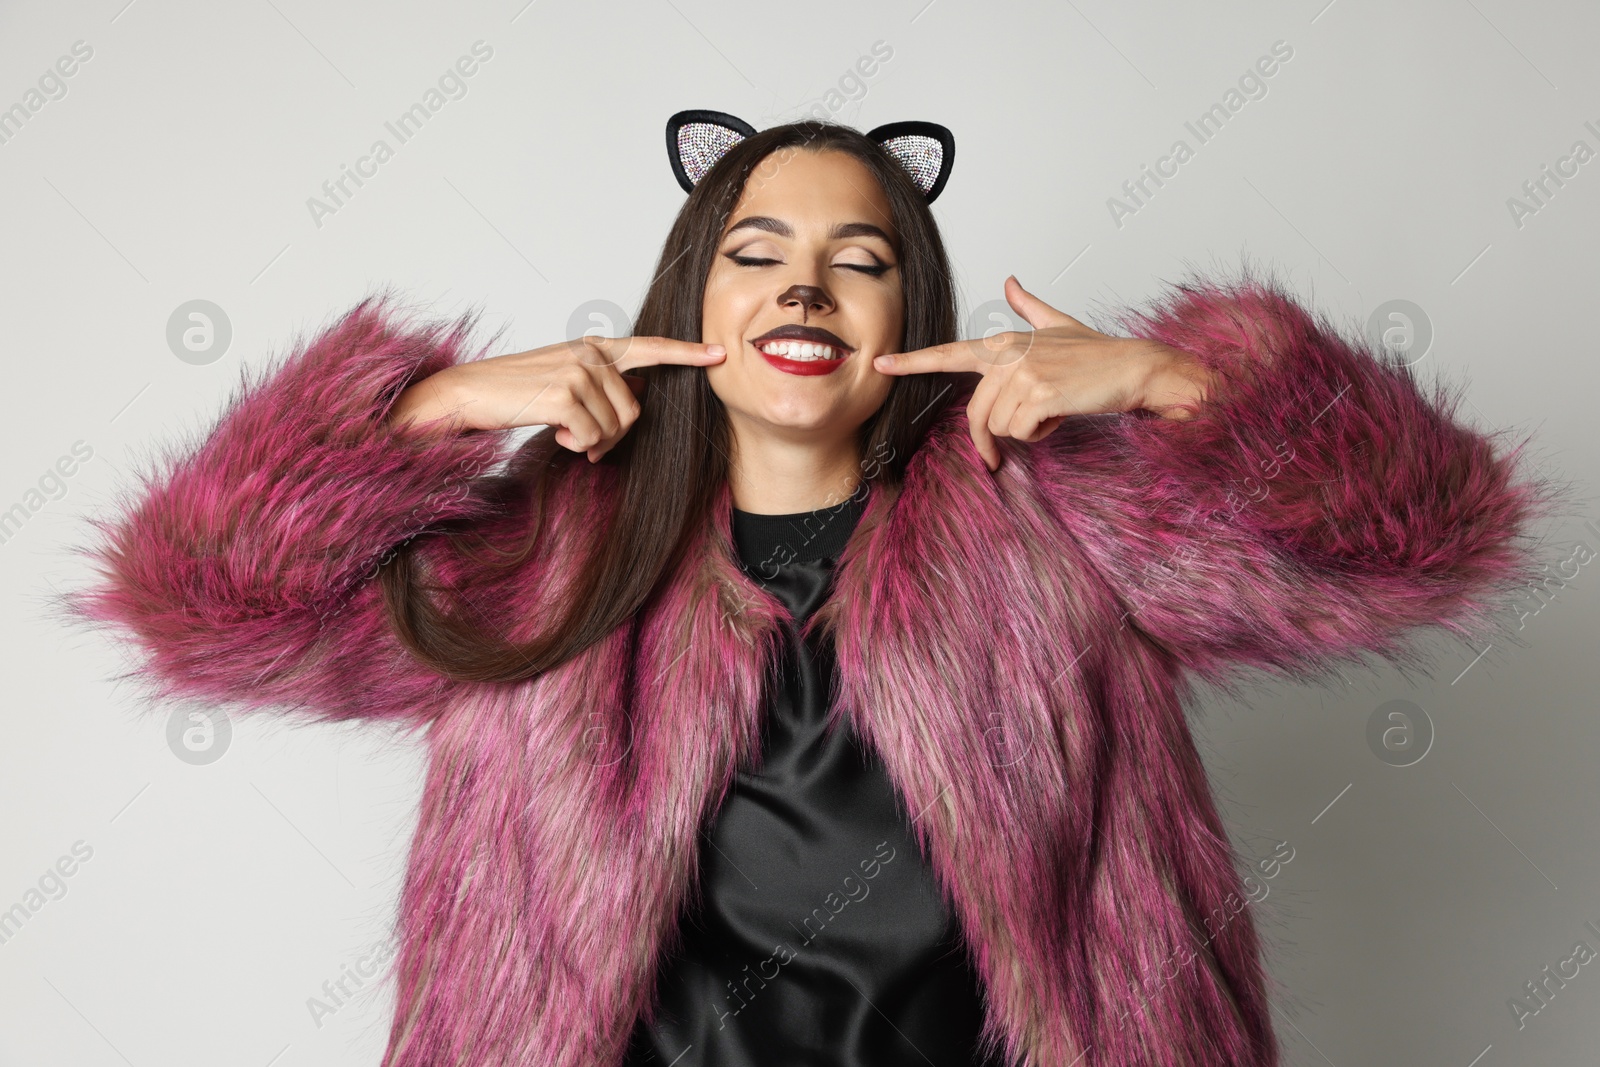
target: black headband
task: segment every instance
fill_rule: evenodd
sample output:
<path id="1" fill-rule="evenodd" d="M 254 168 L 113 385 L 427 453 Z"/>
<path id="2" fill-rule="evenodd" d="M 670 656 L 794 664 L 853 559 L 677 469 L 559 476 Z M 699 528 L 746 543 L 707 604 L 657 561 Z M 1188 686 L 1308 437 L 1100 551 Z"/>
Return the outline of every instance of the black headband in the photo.
<path id="1" fill-rule="evenodd" d="M 666 133 L 668 154 L 675 177 L 685 191 L 689 193 L 711 168 L 735 145 L 756 132 L 749 124 L 729 114 L 708 110 L 686 110 L 673 115 L 667 122 Z M 953 135 L 949 129 L 936 123 L 920 121 L 902 121 L 877 127 L 866 134 L 900 163 L 930 203 L 940 194 L 949 176 L 954 154 Z"/>

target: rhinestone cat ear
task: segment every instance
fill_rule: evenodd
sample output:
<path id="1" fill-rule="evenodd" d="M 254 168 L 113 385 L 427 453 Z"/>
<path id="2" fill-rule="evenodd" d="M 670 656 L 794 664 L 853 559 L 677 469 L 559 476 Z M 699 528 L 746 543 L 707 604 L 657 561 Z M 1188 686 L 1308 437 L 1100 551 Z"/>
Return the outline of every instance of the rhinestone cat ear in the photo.
<path id="1" fill-rule="evenodd" d="M 668 121 L 666 131 L 667 149 L 675 177 L 685 191 L 690 193 L 708 171 L 735 145 L 756 132 L 753 127 L 732 115 L 712 110 L 686 110 L 673 115 Z"/>
<path id="2" fill-rule="evenodd" d="M 686 192 L 691 192 L 701 179 L 732 147 L 756 132 L 753 127 L 733 115 L 711 110 L 685 110 L 674 115 L 668 120 L 666 132 L 668 154 L 676 180 Z M 941 193 L 953 165 L 954 143 L 951 131 L 940 124 L 922 121 L 903 121 L 877 127 L 866 135 L 881 145 L 900 163 L 930 203 Z"/>
<path id="3" fill-rule="evenodd" d="M 954 155 L 953 135 L 949 129 L 937 123 L 921 121 L 903 121 L 880 126 L 868 132 L 867 136 L 882 145 L 904 168 L 923 192 L 928 203 L 933 202 L 942 191 L 949 177 Z"/>

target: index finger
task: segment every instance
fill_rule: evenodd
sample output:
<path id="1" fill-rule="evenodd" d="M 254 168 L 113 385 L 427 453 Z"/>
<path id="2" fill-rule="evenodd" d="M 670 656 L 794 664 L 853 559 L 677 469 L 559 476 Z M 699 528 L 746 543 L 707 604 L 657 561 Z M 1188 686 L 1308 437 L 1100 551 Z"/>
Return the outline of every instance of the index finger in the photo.
<path id="1" fill-rule="evenodd" d="M 584 340 L 601 351 L 616 370 L 625 371 L 636 367 L 666 363 L 693 365 L 703 365 L 717 362 L 725 358 L 725 350 L 717 346 L 652 336 L 635 336 L 615 338 L 588 336 Z"/>
<path id="2" fill-rule="evenodd" d="M 885 374 L 911 374 L 941 372 L 963 372 L 980 371 L 984 365 L 976 356 L 969 342 L 959 341 L 906 352 L 880 355 L 874 359 L 874 367 Z"/>

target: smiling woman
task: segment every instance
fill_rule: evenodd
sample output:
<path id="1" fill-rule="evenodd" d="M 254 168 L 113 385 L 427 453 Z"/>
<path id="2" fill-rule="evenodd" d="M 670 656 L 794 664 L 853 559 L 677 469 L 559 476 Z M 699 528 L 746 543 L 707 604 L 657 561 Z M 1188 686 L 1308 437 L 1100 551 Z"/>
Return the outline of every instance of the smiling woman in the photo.
<path id="1" fill-rule="evenodd" d="M 567 462 L 579 451 L 599 465 L 613 514 L 569 589 L 564 625 L 548 627 L 526 645 L 488 639 L 469 617 L 441 612 L 409 579 L 409 560 L 380 575 L 426 662 L 484 679 L 521 676 L 559 664 L 632 618 L 718 507 L 768 514 L 794 513 L 833 504 L 856 489 L 867 455 L 886 487 L 900 484 L 910 456 L 962 378 L 937 371 L 893 378 L 872 365 L 872 356 L 955 340 L 956 311 L 948 261 L 928 204 L 928 189 L 942 185 L 942 172 L 927 186 L 881 144 L 847 127 L 809 122 L 776 128 L 736 142 L 690 185 L 691 193 L 668 235 L 630 339 L 592 337 L 523 353 L 463 362 L 416 381 L 396 399 L 394 424 L 490 431 L 520 425 L 548 425 L 552 432 L 531 438 L 493 491 L 500 500 L 534 505 L 517 557 L 525 559 L 546 536 L 536 519 L 553 508 Z M 826 329 L 853 348 L 832 373 L 815 377 L 785 373 L 753 341 L 777 327 Z"/>
<path id="2" fill-rule="evenodd" d="M 703 298 L 702 339 L 725 346 L 729 357 L 706 370 L 706 378 L 726 412 L 731 439 L 730 472 L 735 506 L 760 513 L 798 512 L 821 506 L 830 488 L 852 484 L 862 453 L 857 431 L 882 407 L 895 381 L 872 366 L 874 356 L 899 350 L 904 329 L 905 305 L 887 199 L 869 168 L 847 152 L 780 148 L 770 176 L 757 175 L 747 182 L 711 267 Z"/>
<path id="3" fill-rule="evenodd" d="M 827 1064 L 1046 1067 L 1271 1067 L 1279 1062 L 1259 944 L 1234 858 L 1182 706 L 1191 680 L 1225 683 L 1243 666 L 1302 676 L 1372 653 L 1415 667 L 1408 632 L 1432 624 L 1480 641 L 1510 594 L 1540 577 L 1528 530 L 1562 501 L 1493 440 L 1456 422 L 1446 392 L 1424 395 L 1405 362 L 1338 333 L 1269 280 L 1188 281 L 1124 320 L 1128 338 L 1098 333 L 1007 279 L 1007 300 L 1034 329 L 959 340 L 950 269 L 929 205 L 947 181 L 954 146 L 942 126 L 902 122 L 867 133 L 811 120 L 757 132 L 734 117 L 693 111 L 669 122 L 670 160 L 689 197 L 672 226 L 631 338 L 592 337 L 494 357 L 466 348 L 470 324 L 410 324 L 385 295 L 364 301 L 235 398 L 204 443 L 149 477 L 88 551 L 102 582 L 66 596 L 74 617 L 130 630 L 148 654 L 136 673 L 156 695 L 426 727 L 430 764 L 398 917 L 389 1067 Z M 839 896 L 842 870 L 873 878 L 870 895 Z M 1206 939 L 1199 917 L 1228 915 Z M 1266 486 L 1239 507 L 1235 486 Z M 514 427 L 544 428 L 513 447 Z"/>

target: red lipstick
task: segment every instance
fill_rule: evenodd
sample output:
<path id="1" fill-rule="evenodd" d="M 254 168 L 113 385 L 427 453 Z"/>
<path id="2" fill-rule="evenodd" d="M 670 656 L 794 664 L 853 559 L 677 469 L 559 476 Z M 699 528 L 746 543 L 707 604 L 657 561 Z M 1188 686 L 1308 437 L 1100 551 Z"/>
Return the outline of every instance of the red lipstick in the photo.
<path id="1" fill-rule="evenodd" d="M 830 331 L 819 327 L 794 324 L 785 324 L 749 341 L 771 365 L 787 373 L 806 376 L 830 373 L 842 365 L 854 349 Z M 764 351 L 763 346 L 772 347 L 778 345 L 778 351 Z"/>

